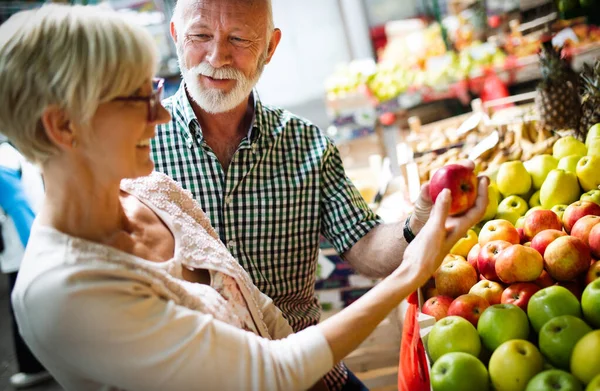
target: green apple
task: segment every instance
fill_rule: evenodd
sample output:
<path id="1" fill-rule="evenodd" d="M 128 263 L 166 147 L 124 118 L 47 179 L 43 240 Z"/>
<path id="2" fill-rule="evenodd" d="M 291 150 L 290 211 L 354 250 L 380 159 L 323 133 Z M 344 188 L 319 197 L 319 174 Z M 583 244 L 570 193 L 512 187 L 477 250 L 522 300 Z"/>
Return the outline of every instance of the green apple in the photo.
<path id="1" fill-rule="evenodd" d="M 566 156 L 560 159 L 556 168 L 562 169 L 569 172 L 576 173 L 576 167 L 579 160 L 581 159 L 582 155 L 569 155 L 571 156 Z"/>
<path id="2" fill-rule="evenodd" d="M 564 212 L 568 206 L 568 205 L 563 204 L 559 204 L 552 207 L 551 210 L 556 213 L 558 217 L 562 220 Z"/>
<path id="3" fill-rule="evenodd" d="M 503 211 L 505 212 L 500 212 L 496 214 L 495 219 L 500 219 L 509 221 L 513 226 L 515 225 L 518 220 L 521 216 L 515 211 Z"/>
<path id="4" fill-rule="evenodd" d="M 499 192 L 495 185 L 490 184 L 488 187 L 488 204 L 483 218 L 481 219 L 484 221 L 490 220 L 494 218 L 497 212 L 500 196 Z"/>
<path id="5" fill-rule="evenodd" d="M 599 189 L 595 189 L 587 192 L 581 195 L 580 200 L 583 201 L 588 201 L 593 202 L 599 205 L 600 205 L 600 191 Z"/>
<path id="6" fill-rule="evenodd" d="M 571 353 L 575 345 L 583 336 L 592 331 L 591 327 L 581 319 L 571 315 L 562 315 L 549 320 L 544 324 L 539 333 L 539 349 L 550 362 L 556 367 L 562 369 L 569 370 Z"/>
<path id="7" fill-rule="evenodd" d="M 582 314 L 580 304 L 576 296 L 565 287 L 554 285 L 540 290 L 533 294 L 527 306 L 527 313 L 532 326 L 536 332 L 539 332 L 543 325 L 552 318 L 563 315 L 572 315 L 582 319 Z"/>
<path id="8" fill-rule="evenodd" d="M 479 355 L 481 348 L 480 338 L 475 326 L 465 319 L 458 316 L 448 316 L 435 323 L 428 336 L 427 342 L 427 346 L 430 357 L 435 362 L 442 356 L 447 353 L 454 352 L 464 352 L 472 355 L 476 357 Z"/>
<path id="9" fill-rule="evenodd" d="M 497 214 L 508 212 L 514 212 L 520 216 L 522 216 L 526 213 L 529 208 L 527 201 L 520 197 L 515 195 L 511 195 L 503 199 L 499 204 L 497 210 Z"/>
<path id="10" fill-rule="evenodd" d="M 600 278 L 597 278 L 587 285 L 582 295 L 581 300 L 581 304 L 584 316 L 584 317 L 588 322 L 591 325 L 596 328 L 600 328 Z"/>
<path id="11" fill-rule="evenodd" d="M 516 339 L 527 339 L 529 334 L 529 321 L 525 312 L 520 308 L 513 304 L 495 304 L 485 309 L 481 315 L 478 322 L 477 327 L 483 346 L 492 351 L 499 347 L 503 343 L 509 340 Z"/>
<path id="12" fill-rule="evenodd" d="M 585 390 L 586 391 L 600 391 L 600 375 L 594 377 L 590 383 L 587 386 Z"/>
<path id="13" fill-rule="evenodd" d="M 505 342 L 494 351 L 490 360 L 488 368 L 492 386 L 495 391 L 524 391 L 528 382 L 543 369 L 543 357 L 534 344 L 525 340 L 516 339 Z"/>
<path id="14" fill-rule="evenodd" d="M 583 387 L 580 381 L 574 376 L 568 372 L 556 369 L 550 369 L 539 373 L 530 380 L 525 391 L 583 391 Z"/>
<path id="15" fill-rule="evenodd" d="M 596 376 L 600 375 L 600 330 L 596 330 L 587 334 L 577 342 L 572 353 L 570 366 L 572 374 L 585 384 L 590 383 Z"/>
<path id="16" fill-rule="evenodd" d="M 487 370 L 482 362 L 472 355 L 462 352 L 454 352 L 445 354 L 433 364 L 431 371 L 431 385 L 434 391 L 454 391 L 458 390 L 465 391 L 485 391 L 489 390 L 489 379 Z"/>
<path id="17" fill-rule="evenodd" d="M 558 160 L 564 157 L 572 155 L 578 155 L 583 156 L 587 155 L 587 148 L 585 144 L 572 136 L 569 136 L 558 139 L 553 146 L 553 157 Z"/>
<path id="18" fill-rule="evenodd" d="M 509 161 L 501 164 L 499 168 L 496 180 L 499 191 L 505 197 L 512 195 L 522 195 L 526 194 L 531 190 L 532 180 L 530 175 L 525 168 L 524 164 L 520 161 Z"/>
<path id="19" fill-rule="evenodd" d="M 558 162 L 552 155 L 546 154 L 541 154 L 534 157 L 524 163 L 524 165 L 531 177 L 533 186 L 535 189 L 539 189 L 550 171 L 557 168 Z"/>
<path id="20" fill-rule="evenodd" d="M 600 182 L 600 156 L 585 156 L 578 161 L 576 168 L 576 174 L 582 189 L 586 192 L 591 190 L 598 189 Z"/>
<path id="21" fill-rule="evenodd" d="M 546 209 L 549 209 L 556 205 L 561 204 L 569 205 L 580 199 L 580 189 L 579 182 L 575 174 L 559 169 L 555 169 L 549 173 L 540 190 L 540 198 L 541 206 Z"/>
<path id="22" fill-rule="evenodd" d="M 540 196 L 540 190 L 535 191 L 530 198 L 528 203 L 529 203 L 530 208 L 541 207 Z"/>

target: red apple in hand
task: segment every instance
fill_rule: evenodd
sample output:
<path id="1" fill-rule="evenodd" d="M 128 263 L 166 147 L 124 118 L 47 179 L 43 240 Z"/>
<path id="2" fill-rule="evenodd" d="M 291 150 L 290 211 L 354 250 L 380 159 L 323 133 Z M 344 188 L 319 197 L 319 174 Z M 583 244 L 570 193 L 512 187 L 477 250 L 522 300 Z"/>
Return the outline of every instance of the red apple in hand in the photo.
<path id="1" fill-rule="evenodd" d="M 532 295 L 540 289 L 538 285 L 528 282 L 522 283 L 516 283 L 509 286 L 503 291 L 501 298 L 501 304 L 512 304 L 516 305 L 526 312 L 527 310 L 527 305 Z"/>
<path id="2" fill-rule="evenodd" d="M 479 272 L 477 262 L 478 264 L 478 259 L 480 250 L 480 246 L 479 244 L 475 244 L 471 249 L 468 254 L 467 256 L 467 260 L 469 264 L 474 267 L 477 273 Z"/>
<path id="3" fill-rule="evenodd" d="M 541 288 L 545 288 L 551 286 L 555 284 L 555 282 L 546 270 L 543 270 L 539 277 L 534 281 L 532 282 Z"/>
<path id="4" fill-rule="evenodd" d="M 477 183 L 477 177 L 473 169 L 459 164 L 451 164 L 438 169 L 433 176 L 429 185 L 429 193 L 434 204 L 437 197 L 442 190 L 446 188 L 450 190 L 452 200 L 449 212 L 450 215 L 456 215 L 464 212 L 473 206 L 477 197 L 478 184 Z"/>
<path id="5" fill-rule="evenodd" d="M 501 302 L 501 298 L 504 288 L 502 285 L 497 282 L 486 280 L 481 280 L 470 289 L 469 294 L 473 294 L 479 296 L 483 298 L 491 305 L 498 304 Z"/>
<path id="6" fill-rule="evenodd" d="M 499 281 L 496 271 L 496 259 L 501 252 L 512 245 L 511 243 L 503 240 L 493 240 L 482 246 L 478 258 L 478 268 L 479 272 L 486 280 Z"/>
<path id="7" fill-rule="evenodd" d="M 580 239 L 587 245 L 589 245 L 589 236 L 594 226 L 600 223 L 600 216 L 591 215 L 587 215 L 579 219 L 573 226 L 571 230 L 571 235 Z"/>
<path id="8" fill-rule="evenodd" d="M 568 206 L 565 210 L 562 218 L 565 230 L 568 233 L 570 233 L 575 223 L 581 218 L 588 215 L 593 215 L 600 216 L 600 205 L 593 202 L 587 201 L 576 201 Z"/>
<path id="9" fill-rule="evenodd" d="M 517 282 L 525 282 L 534 281 L 539 277 L 542 272 L 544 264 L 543 258 L 538 251 L 526 246 L 515 244 L 503 250 L 496 259 L 496 272 L 501 281 L 505 283 L 510 284 Z"/>
<path id="10" fill-rule="evenodd" d="M 450 297 L 438 295 L 430 298 L 423 304 L 422 309 L 423 313 L 434 317 L 438 321 L 443 318 L 447 316 L 448 309 L 450 305 L 454 299 Z"/>
<path id="11" fill-rule="evenodd" d="M 482 297 L 472 294 L 466 294 L 460 296 L 453 301 L 448 310 L 448 316 L 461 316 L 477 327 L 477 323 L 482 312 L 489 307 L 489 303 Z"/>
<path id="12" fill-rule="evenodd" d="M 546 230 L 542 231 L 535 235 L 531 242 L 531 247 L 538 251 L 543 257 L 545 252 L 548 245 L 557 238 L 562 236 L 566 236 L 567 234 L 561 230 L 551 229 Z"/>
<path id="13" fill-rule="evenodd" d="M 483 246 L 487 243 L 493 240 L 504 240 L 513 244 L 520 244 L 520 237 L 516 228 L 509 221 L 501 219 L 497 219 L 495 220 L 491 220 L 484 224 L 478 236 L 480 246 Z"/>
<path id="14" fill-rule="evenodd" d="M 547 246 L 544 256 L 544 262 L 545 268 L 553 279 L 560 281 L 569 281 L 574 280 L 588 270 L 591 262 L 591 256 L 588 246 L 581 240 L 573 236 L 564 236 L 556 239 Z M 575 224 L 575 229 L 581 220 Z M 592 216 L 587 216 L 581 219 L 584 219 Z"/>
<path id="15" fill-rule="evenodd" d="M 588 270 L 587 275 L 586 273 L 585 284 L 586 286 L 596 279 L 600 278 L 600 261 L 597 261 L 592 264 Z"/>
<path id="16" fill-rule="evenodd" d="M 598 259 L 599 257 L 600 259 L 600 224 L 595 224 L 592 228 L 589 233 L 588 238 L 588 242 L 592 255 Z"/>
<path id="17" fill-rule="evenodd" d="M 539 209 L 531 212 L 525 218 L 523 228 L 525 236 L 530 240 L 540 232 L 549 229 L 562 230 L 562 223 L 558 216 L 554 212 L 550 210 Z"/>

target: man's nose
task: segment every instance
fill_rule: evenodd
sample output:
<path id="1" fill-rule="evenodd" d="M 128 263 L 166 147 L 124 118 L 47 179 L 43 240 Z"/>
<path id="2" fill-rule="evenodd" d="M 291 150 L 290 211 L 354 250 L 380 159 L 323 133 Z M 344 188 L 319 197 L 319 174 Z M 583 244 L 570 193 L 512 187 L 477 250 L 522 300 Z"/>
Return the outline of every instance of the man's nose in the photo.
<path id="1" fill-rule="evenodd" d="M 218 68 L 232 64 L 231 63 L 231 54 L 228 40 L 222 39 L 214 39 L 211 43 L 211 47 L 207 55 L 207 60 L 214 68 Z"/>

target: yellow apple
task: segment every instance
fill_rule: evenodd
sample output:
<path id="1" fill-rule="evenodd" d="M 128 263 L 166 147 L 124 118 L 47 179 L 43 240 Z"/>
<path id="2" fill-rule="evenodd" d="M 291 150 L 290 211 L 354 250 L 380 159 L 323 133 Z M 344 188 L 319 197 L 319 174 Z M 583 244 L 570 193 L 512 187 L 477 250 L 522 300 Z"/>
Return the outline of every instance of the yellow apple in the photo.
<path id="1" fill-rule="evenodd" d="M 478 243 L 478 238 L 477 233 L 471 229 L 467 231 L 466 236 L 458 240 L 454 246 L 450 249 L 450 254 L 455 255 L 461 256 L 466 258 L 469 252 L 474 245 Z"/>
<path id="2" fill-rule="evenodd" d="M 580 190 L 579 182 L 575 174 L 561 169 L 555 169 L 549 173 L 540 190 L 540 198 L 541 206 L 546 209 L 549 209 L 556 205 L 561 204 L 569 205 L 575 201 L 579 200 L 581 191 Z"/>
<path id="3" fill-rule="evenodd" d="M 556 168 L 562 169 L 566 171 L 576 173 L 576 167 L 578 162 L 581 158 L 583 156 L 579 155 L 571 155 L 561 158 L 558 162 L 558 164 Z"/>
<path id="4" fill-rule="evenodd" d="M 496 180 L 499 191 L 505 197 L 512 195 L 522 195 L 526 194 L 530 191 L 532 183 L 531 175 L 530 175 L 521 161 L 509 161 L 501 164 L 499 168 Z"/>
<path id="5" fill-rule="evenodd" d="M 558 162 L 552 155 L 546 154 L 541 154 L 534 157 L 524 163 L 526 169 L 530 175 L 532 179 L 533 186 L 535 189 L 539 189 L 550 171 L 557 168 Z"/>
<path id="6" fill-rule="evenodd" d="M 597 189 L 600 184 L 600 156 L 586 156 L 580 159 L 576 167 L 576 172 L 579 182 L 581 186 L 585 192 L 592 190 Z"/>
<path id="7" fill-rule="evenodd" d="M 553 206 L 551 209 L 553 212 L 557 214 L 557 215 L 561 220 L 562 222 L 564 212 L 568 206 L 568 205 L 563 204 L 560 204 Z"/>
<path id="8" fill-rule="evenodd" d="M 579 155 L 583 156 L 587 154 L 587 148 L 585 144 L 572 136 L 569 136 L 558 139 L 553 146 L 553 157 L 558 160 L 564 157 L 571 155 Z"/>
<path id="9" fill-rule="evenodd" d="M 541 206 L 540 199 L 540 190 L 537 190 L 537 191 L 533 193 L 529 200 L 529 204 L 530 208 L 538 207 Z"/>
<path id="10" fill-rule="evenodd" d="M 590 154 L 590 150 L 593 145 L 596 144 L 600 145 L 600 123 L 593 125 L 588 131 L 585 144 L 588 149 L 588 154 Z"/>
<path id="11" fill-rule="evenodd" d="M 508 212 L 512 211 L 519 215 L 519 217 L 524 215 L 527 211 L 529 209 L 527 201 L 520 197 L 515 195 L 511 195 L 503 199 L 498 205 L 497 214 Z"/>

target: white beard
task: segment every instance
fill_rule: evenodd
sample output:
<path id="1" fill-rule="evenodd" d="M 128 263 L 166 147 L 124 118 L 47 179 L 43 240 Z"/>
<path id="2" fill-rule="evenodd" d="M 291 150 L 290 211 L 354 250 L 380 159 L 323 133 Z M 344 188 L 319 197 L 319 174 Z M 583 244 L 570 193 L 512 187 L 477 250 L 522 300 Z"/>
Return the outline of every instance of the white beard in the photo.
<path id="1" fill-rule="evenodd" d="M 187 91 L 193 100 L 204 110 L 209 113 L 222 113 L 230 111 L 242 103 L 249 95 L 261 76 L 264 65 L 264 58 L 260 59 L 257 69 L 253 77 L 248 78 L 240 71 L 232 67 L 222 68 L 215 68 L 205 61 L 189 69 L 185 65 L 182 52 L 178 50 L 179 63 L 182 75 Z M 202 86 L 199 80 L 200 75 L 218 79 L 231 79 L 236 81 L 234 88 L 228 92 L 224 92 L 216 88 L 206 88 Z"/>

